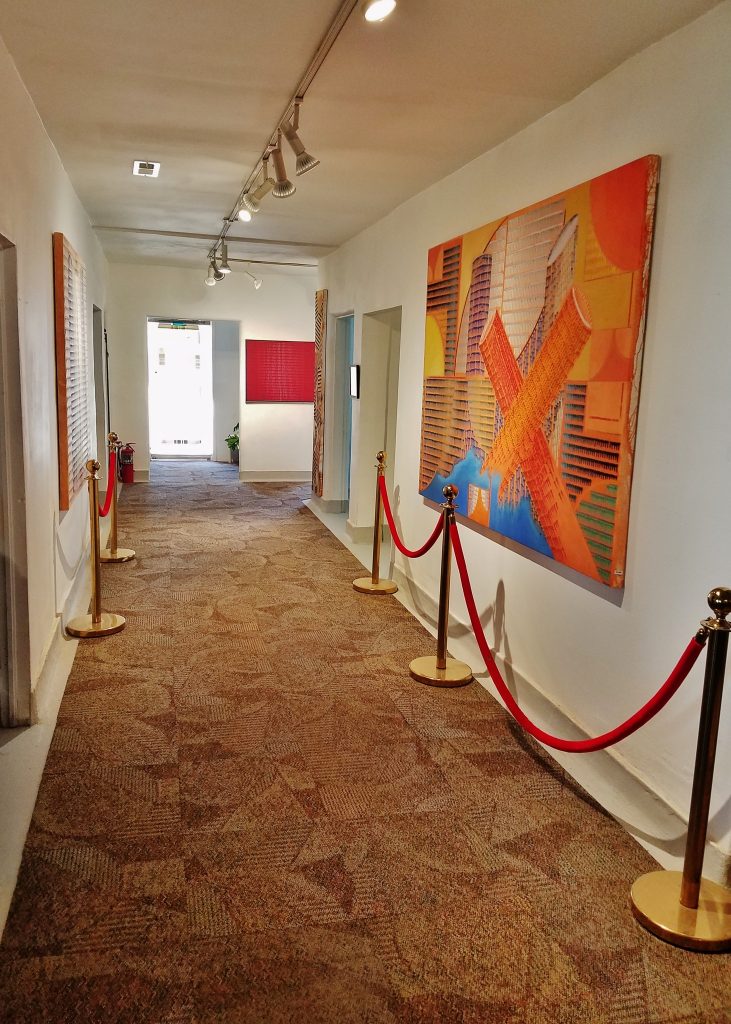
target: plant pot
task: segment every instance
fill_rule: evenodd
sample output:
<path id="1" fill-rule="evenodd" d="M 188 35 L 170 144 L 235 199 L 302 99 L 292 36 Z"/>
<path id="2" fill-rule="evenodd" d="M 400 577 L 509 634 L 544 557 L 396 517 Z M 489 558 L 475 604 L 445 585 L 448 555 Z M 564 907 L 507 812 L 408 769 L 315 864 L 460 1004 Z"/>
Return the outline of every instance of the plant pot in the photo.
<path id="1" fill-rule="evenodd" d="M 235 449 L 230 449 L 230 462 L 233 464 L 239 464 L 239 448 Z"/>

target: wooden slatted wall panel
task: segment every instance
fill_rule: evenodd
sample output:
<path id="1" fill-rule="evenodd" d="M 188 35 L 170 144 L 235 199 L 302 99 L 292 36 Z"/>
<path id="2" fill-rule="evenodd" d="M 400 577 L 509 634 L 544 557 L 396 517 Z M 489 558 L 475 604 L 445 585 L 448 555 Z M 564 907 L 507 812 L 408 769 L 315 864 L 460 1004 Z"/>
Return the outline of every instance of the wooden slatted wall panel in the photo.
<path id="1" fill-rule="evenodd" d="M 89 356 L 88 345 L 86 277 L 84 265 L 62 233 L 53 233 L 53 248 L 57 401 L 59 470 L 59 508 L 67 511 L 75 495 L 83 488 L 86 477 L 85 463 L 91 456 L 91 434 Z"/>
<path id="2" fill-rule="evenodd" d="M 323 496 L 324 436 L 325 396 L 325 356 L 327 325 L 327 304 L 328 294 L 327 290 L 318 290 L 316 294 L 315 317 L 315 383 L 312 482 L 313 493 L 317 496 Z"/>

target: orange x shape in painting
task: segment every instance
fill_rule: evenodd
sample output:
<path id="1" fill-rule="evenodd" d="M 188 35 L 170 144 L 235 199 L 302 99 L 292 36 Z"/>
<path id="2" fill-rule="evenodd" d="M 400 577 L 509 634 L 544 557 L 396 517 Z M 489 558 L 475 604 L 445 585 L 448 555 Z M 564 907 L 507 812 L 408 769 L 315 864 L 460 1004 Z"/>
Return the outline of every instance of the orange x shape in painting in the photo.
<path id="1" fill-rule="evenodd" d="M 487 371 L 504 417 L 504 424 L 482 468 L 501 476 L 499 497 L 503 497 L 508 484 L 518 467 L 522 469 L 538 520 L 554 557 L 587 575 L 599 580 L 596 565 L 541 427 L 592 330 L 586 300 L 576 289 L 571 289 L 545 339 L 538 355 L 527 376 L 523 378 L 499 312 L 495 311 L 487 322 L 480 341 L 480 347 Z"/>

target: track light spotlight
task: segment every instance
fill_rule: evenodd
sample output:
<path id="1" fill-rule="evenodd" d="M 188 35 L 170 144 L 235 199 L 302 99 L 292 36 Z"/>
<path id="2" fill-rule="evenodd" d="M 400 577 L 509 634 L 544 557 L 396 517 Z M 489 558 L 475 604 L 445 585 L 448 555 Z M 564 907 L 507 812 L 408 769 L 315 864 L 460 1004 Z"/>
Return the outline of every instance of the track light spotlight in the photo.
<path id="1" fill-rule="evenodd" d="M 252 279 L 253 287 L 257 290 L 261 289 L 262 284 L 262 280 L 258 278 L 249 271 L 245 271 L 243 272 Z"/>
<path id="2" fill-rule="evenodd" d="M 286 122 L 283 126 L 283 130 L 285 135 L 296 156 L 296 175 L 298 176 L 317 166 L 321 161 L 307 153 L 298 133 L 299 123 L 299 110 L 301 99 L 295 100 L 295 107 L 292 122 Z"/>
<path id="3" fill-rule="evenodd" d="M 260 202 L 274 186 L 275 182 L 273 178 L 269 177 L 268 170 L 268 162 L 269 158 L 267 154 L 262 160 L 263 181 L 253 190 L 244 195 L 242 201 L 244 206 L 253 214 L 258 212 L 260 208 Z"/>
<path id="4" fill-rule="evenodd" d="M 283 156 L 281 149 L 281 129 L 277 134 L 277 142 L 275 147 L 272 151 L 272 157 L 274 164 L 276 179 L 276 183 L 272 191 L 273 195 L 278 198 L 290 197 L 296 190 L 294 184 L 288 179 Z"/>
<path id="5" fill-rule="evenodd" d="M 221 245 L 221 253 L 219 267 L 219 272 L 225 275 L 231 273 L 231 269 L 228 264 L 227 253 L 227 246 L 224 241 Z"/>
<path id="6" fill-rule="evenodd" d="M 242 205 L 238 212 L 238 218 L 243 222 L 250 222 L 252 219 L 252 214 L 246 207 Z"/>
<path id="7" fill-rule="evenodd" d="M 367 21 L 374 22 L 382 21 L 393 12 L 396 6 L 396 0 L 364 0 L 362 7 L 364 16 Z"/>
<path id="8" fill-rule="evenodd" d="M 212 258 L 209 264 L 207 276 L 204 280 L 205 284 L 212 287 L 218 282 L 224 279 L 225 275 L 218 268 L 216 264 L 215 258 Z"/>

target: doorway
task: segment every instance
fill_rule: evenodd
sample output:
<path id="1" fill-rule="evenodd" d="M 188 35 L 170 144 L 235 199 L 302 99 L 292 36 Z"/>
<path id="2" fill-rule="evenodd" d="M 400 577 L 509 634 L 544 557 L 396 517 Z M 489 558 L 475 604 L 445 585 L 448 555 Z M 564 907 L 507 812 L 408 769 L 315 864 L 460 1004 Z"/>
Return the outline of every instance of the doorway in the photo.
<path id="1" fill-rule="evenodd" d="M 362 322 L 360 388 L 361 392 L 357 415 L 358 437 L 353 467 L 351 471 L 351 493 L 349 522 L 351 529 L 363 528 L 372 521 L 373 466 L 376 452 L 380 449 L 387 451 L 386 478 L 389 491 L 393 490 L 394 468 L 394 456 L 396 445 L 402 307 L 364 314 Z"/>
<path id="2" fill-rule="evenodd" d="M 151 458 L 179 458 L 210 459 L 213 454 L 213 387 L 212 364 L 212 322 L 167 320 L 159 318 L 148 318 L 148 403 Z"/>
<path id="3" fill-rule="evenodd" d="M 28 575 L 25 506 L 24 446 L 21 395 L 20 351 L 17 311 L 18 304 L 16 251 L 11 242 L 0 235 L 0 726 L 9 727 L 31 724 L 30 636 L 27 581 Z"/>

